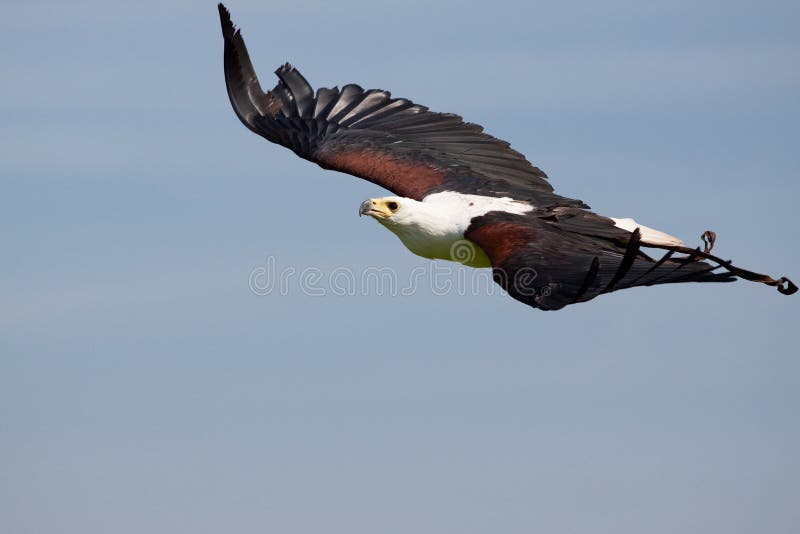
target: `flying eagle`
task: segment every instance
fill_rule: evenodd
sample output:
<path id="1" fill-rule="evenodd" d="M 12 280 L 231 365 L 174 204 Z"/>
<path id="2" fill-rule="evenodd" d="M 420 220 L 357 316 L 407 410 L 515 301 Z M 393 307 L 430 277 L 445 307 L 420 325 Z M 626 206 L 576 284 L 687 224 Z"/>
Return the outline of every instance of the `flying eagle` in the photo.
<path id="1" fill-rule="evenodd" d="M 261 89 L 240 31 L 234 27 L 227 8 L 218 4 L 224 42 L 224 71 L 228 95 L 236 115 L 248 129 L 324 168 L 351 174 L 386 188 L 397 196 L 367 199 L 360 205 L 359 214 L 370 216 L 395 234 L 411 252 L 427 258 L 453 260 L 475 268 L 492 267 L 494 280 L 514 298 L 538 309 L 554 310 L 623 288 L 682 282 L 728 282 L 740 278 L 769 285 L 788 295 L 798 291 L 794 283 L 783 277 L 776 279 L 739 268 L 710 253 L 716 236 L 710 231 L 703 233 L 704 249 L 687 247 L 677 238 L 627 219 L 608 218 L 592 212 L 584 202 L 556 194 L 544 173 L 506 143 L 485 133 L 479 125 L 464 122 L 460 116 L 436 112 L 382 90 L 365 90 L 355 84 L 315 92 L 300 72 L 287 63 L 277 69 L 278 84 L 266 94 Z M 647 255 L 642 248 L 667 250 L 659 260 Z"/>

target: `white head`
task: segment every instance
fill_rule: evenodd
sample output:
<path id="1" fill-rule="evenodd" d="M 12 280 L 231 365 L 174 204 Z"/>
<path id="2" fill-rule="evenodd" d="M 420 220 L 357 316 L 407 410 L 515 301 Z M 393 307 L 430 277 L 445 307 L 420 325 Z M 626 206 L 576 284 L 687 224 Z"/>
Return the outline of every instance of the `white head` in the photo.
<path id="1" fill-rule="evenodd" d="M 359 215 L 369 215 L 388 228 L 413 224 L 422 203 L 412 199 L 403 197 L 391 196 L 392 197 L 375 198 L 364 201 L 359 208 Z"/>
<path id="2" fill-rule="evenodd" d="M 450 247 L 454 241 L 463 240 L 463 232 L 467 227 L 461 228 L 454 220 L 453 215 L 448 207 L 403 197 L 393 196 L 366 200 L 360 205 L 359 214 L 370 216 L 392 232 L 414 253 L 427 258 L 450 259 Z"/>

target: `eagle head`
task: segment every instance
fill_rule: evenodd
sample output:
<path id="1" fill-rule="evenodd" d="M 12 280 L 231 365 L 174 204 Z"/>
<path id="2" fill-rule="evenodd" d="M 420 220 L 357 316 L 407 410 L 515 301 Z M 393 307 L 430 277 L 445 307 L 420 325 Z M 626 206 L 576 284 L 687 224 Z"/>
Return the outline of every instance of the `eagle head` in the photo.
<path id="1" fill-rule="evenodd" d="M 376 198 L 365 200 L 360 206 L 359 211 L 359 215 L 367 215 L 371 216 L 380 222 L 388 221 L 394 217 L 403 207 L 403 199 L 399 197 L 386 197 L 382 198 Z"/>

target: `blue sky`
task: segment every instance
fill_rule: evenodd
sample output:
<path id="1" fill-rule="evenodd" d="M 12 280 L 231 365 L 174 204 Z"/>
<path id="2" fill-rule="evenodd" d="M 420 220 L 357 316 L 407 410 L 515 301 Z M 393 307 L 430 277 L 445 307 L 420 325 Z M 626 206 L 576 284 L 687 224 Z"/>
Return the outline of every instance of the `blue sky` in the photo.
<path id="1" fill-rule="evenodd" d="M 799 522 L 800 365 L 795 344 L 799 301 L 755 284 L 669 286 L 618 292 L 553 314 L 534 311 L 500 294 L 438 294 L 425 276 L 413 295 L 381 295 L 371 290 L 315 298 L 294 286 L 285 294 L 256 295 L 249 287 L 250 274 L 273 258 L 280 268 L 333 270 L 392 266 L 402 280 L 429 266 L 373 221 L 355 216 L 360 201 L 383 193 L 371 184 L 320 169 L 251 134 L 236 120 L 225 95 L 216 5 L 212 2 L 29 2 L 6 5 L 0 25 L 0 229 L 0 531 L 12 533 L 274 532 L 291 533 L 624 533 L 794 533 Z M 757 271 L 800 278 L 797 217 L 800 105 L 800 8 L 796 2 L 435 3 L 273 2 L 229 2 L 265 88 L 273 86 L 272 70 L 288 59 L 316 86 L 355 82 L 461 115 L 509 142 L 547 172 L 558 192 L 583 199 L 604 215 L 634 218 L 694 243 L 707 227 L 718 232 L 717 252 Z"/>

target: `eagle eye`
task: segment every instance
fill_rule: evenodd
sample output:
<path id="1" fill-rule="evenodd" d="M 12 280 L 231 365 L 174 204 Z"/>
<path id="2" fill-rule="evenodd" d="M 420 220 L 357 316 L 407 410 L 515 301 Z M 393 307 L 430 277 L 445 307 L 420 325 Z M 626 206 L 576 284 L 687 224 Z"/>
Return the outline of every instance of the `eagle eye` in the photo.
<path id="1" fill-rule="evenodd" d="M 393 201 L 391 201 L 387 203 L 387 205 L 388 209 L 393 212 L 397 211 L 398 207 L 399 207 L 397 202 Z"/>

